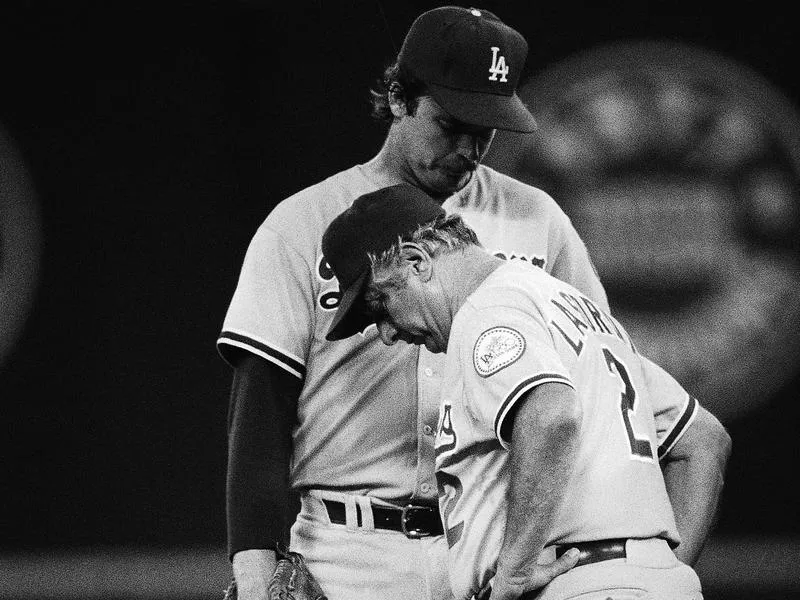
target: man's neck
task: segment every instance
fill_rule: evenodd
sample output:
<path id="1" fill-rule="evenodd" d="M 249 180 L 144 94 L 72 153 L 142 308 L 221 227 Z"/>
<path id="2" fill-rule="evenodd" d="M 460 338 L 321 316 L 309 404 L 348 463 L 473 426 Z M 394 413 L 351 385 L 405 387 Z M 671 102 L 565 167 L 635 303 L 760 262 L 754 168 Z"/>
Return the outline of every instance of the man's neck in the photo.
<path id="1" fill-rule="evenodd" d="M 384 147 L 377 155 L 363 165 L 363 167 L 368 178 L 382 186 L 389 186 L 404 183 L 409 183 L 414 185 L 414 181 L 408 181 L 402 174 L 396 163 L 387 153 Z"/>
<path id="2" fill-rule="evenodd" d="M 454 316 L 469 297 L 504 261 L 491 255 L 482 248 L 477 246 L 469 246 L 462 251 L 444 255 L 439 259 L 440 263 L 446 261 L 444 277 L 449 278 L 451 312 Z"/>

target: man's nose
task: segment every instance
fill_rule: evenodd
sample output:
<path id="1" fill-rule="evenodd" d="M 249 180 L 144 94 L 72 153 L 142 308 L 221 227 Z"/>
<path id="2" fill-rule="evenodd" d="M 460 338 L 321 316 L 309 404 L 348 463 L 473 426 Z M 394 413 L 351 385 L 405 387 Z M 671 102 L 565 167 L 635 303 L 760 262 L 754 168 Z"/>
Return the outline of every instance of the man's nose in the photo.
<path id="1" fill-rule="evenodd" d="M 391 324 L 386 321 L 379 321 L 377 324 L 379 335 L 383 343 L 388 346 L 394 345 L 398 339 L 398 330 Z"/>
<path id="2" fill-rule="evenodd" d="M 479 135 L 464 134 L 460 136 L 458 147 L 459 154 L 470 161 L 475 162 L 480 159 L 481 151 L 481 144 Z"/>

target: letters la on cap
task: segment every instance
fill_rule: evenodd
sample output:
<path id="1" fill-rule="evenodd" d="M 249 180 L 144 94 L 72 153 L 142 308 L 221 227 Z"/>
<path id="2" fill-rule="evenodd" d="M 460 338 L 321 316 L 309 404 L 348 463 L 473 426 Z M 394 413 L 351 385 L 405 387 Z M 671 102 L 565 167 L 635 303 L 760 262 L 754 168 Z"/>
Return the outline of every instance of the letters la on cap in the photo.
<path id="1" fill-rule="evenodd" d="M 491 12 L 480 9 L 445 6 L 423 13 L 412 24 L 398 56 L 398 62 L 414 76 L 426 84 L 432 97 L 451 115 L 467 124 L 519 132 L 533 132 L 537 127 L 534 118 L 515 92 L 527 58 L 528 46 L 521 34 L 503 23 Z"/>

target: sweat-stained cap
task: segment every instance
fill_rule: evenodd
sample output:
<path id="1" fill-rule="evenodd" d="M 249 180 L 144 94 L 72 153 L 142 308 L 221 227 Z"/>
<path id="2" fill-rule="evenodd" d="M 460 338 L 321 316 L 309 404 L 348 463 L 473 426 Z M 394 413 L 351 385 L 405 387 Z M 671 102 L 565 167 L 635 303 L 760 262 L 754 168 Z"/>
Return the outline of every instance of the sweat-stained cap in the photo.
<path id="1" fill-rule="evenodd" d="M 516 91 L 528 53 L 528 44 L 520 33 L 505 24 L 491 12 L 482 9 L 445 6 L 425 12 L 416 19 L 407 34 L 398 56 L 398 63 L 428 87 L 430 94 L 444 110 L 456 118 L 468 124 L 518 132 L 533 132 L 537 127 L 536 121 L 518 96 Z"/>
<path id="2" fill-rule="evenodd" d="M 322 252 L 339 283 L 341 295 L 340 303 L 326 338 L 330 341 L 345 339 L 363 330 L 373 322 L 367 312 L 363 296 L 371 271 L 368 253 L 378 254 L 388 249 L 403 235 L 445 213 L 441 206 L 418 188 L 407 184 L 400 184 L 380 189 L 358 197 L 351 206 L 333 220 L 327 228 L 322 239 Z"/>

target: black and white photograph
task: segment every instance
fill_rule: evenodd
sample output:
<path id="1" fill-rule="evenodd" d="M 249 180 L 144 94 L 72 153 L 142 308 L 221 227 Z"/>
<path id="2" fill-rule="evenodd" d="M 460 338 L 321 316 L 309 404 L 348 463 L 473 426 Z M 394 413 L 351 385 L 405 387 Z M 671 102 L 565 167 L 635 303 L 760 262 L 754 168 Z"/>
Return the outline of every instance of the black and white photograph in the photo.
<path id="1" fill-rule="evenodd" d="M 0 600 L 792 600 L 800 596 L 800 493 L 793 481 L 800 421 L 800 30 L 790 8 L 776 2 L 542 2 L 489 0 L 476 4 L 395 0 L 178 0 L 119 2 L 17 0 L 0 6 L 0 398 L 5 429 L 0 447 Z"/>

